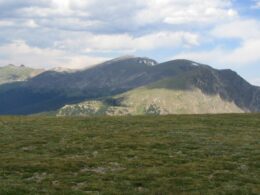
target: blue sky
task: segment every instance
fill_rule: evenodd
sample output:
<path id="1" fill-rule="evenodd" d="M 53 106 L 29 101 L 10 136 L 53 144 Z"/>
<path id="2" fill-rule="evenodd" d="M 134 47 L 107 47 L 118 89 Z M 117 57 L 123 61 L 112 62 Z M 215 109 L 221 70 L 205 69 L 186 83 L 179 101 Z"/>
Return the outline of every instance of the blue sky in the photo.
<path id="1" fill-rule="evenodd" d="M 236 71 L 250 82 L 260 86 L 260 0 L 129 0 L 125 1 L 119 0 L 109 0 L 103 1 L 91 0 L 0 0 L 0 66 L 12 63 L 17 65 L 22 64 L 33 67 L 49 68 L 56 67 L 81 68 L 93 65 L 109 59 L 124 55 L 146 56 L 155 59 L 160 62 L 180 58 L 188 59 L 211 65 L 216 68 L 224 69 L 228 68 Z"/>

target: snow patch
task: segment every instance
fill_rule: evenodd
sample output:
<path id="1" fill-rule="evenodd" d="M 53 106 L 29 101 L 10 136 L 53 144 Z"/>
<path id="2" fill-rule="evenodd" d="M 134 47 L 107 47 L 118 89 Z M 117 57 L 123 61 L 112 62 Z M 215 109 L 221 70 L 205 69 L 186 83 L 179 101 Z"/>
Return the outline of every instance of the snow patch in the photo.
<path id="1" fill-rule="evenodd" d="M 199 66 L 200 65 L 194 62 L 190 63 L 195 66 Z"/>
<path id="2" fill-rule="evenodd" d="M 152 60 L 146 59 L 143 59 L 139 60 L 139 63 L 145 64 L 151 66 L 152 66 L 156 65 L 156 62 Z"/>

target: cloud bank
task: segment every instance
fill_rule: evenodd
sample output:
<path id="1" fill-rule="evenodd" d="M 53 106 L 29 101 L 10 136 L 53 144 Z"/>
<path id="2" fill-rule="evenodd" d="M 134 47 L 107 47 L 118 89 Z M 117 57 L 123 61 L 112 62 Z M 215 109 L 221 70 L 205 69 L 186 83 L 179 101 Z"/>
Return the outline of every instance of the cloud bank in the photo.
<path id="1" fill-rule="evenodd" d="M 116 0 L 99 1 L 95 0 L 8 0 L 0 0 L 0 67 L 9 63 L 24 64 L 35 67 L 51 68 L 57 66 L 73 68 L 87 67 L 105 60 L 127 54 L 138 55 L 155 56 L 160 61 L 176 58 L 187 58 L 214 65 L 218 68 L 233 68 L 248 67 L 259 62 L 260 58 L 257 52 L 260 48 L 260 28 L 259 15 L 254 14 L 260 7 L 260 1 L 252 0 L 242 6 L 251 14 L 245 16 L 241 11 L 240 0 L 142 0 L 130 0 L 126 1 Z"/>

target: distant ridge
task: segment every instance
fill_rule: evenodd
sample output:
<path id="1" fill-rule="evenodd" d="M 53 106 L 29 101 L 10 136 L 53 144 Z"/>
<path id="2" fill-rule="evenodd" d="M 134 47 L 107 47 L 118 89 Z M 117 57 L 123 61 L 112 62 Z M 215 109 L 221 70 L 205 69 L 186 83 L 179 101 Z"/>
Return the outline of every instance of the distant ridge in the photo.
<path id="1" fill-rule="evenodd" d="M 15 82 L 19 81 L 23 81 L 28 80 L 28 79 L 38 75 L 45 71 L 42 69 L 35 69 L 27 67 L 24 65 L 16 66 L 12 64 L 9 64 L 9 65 L 2 67 L 0 67 L 0 84 Z"/>
<path id="2" fill-rule="evenodd" d="M 125 56 L 108 61 L 87 69 L 79 70 L 74 72 L 62 71 L 47 71 L 30 78 L 22 82 L 0 85 L 0 114 L 31 114 L 45 112 L 58 112 L 59 115 L 102 115 L 114 112 L 114 115 L 133 114 L 142 114 L 203 113 L 260 112 L 260 88 L 250 84 L 232 70 L 218 70 L 206 65 L 184 59 L 174 60 L 162 63 L 158 63 L 154 60 L 144 57 Z M 92 112 L 87 110 L 97 110 Z M 66 112 L 63 110 L 66 106 Z"/>

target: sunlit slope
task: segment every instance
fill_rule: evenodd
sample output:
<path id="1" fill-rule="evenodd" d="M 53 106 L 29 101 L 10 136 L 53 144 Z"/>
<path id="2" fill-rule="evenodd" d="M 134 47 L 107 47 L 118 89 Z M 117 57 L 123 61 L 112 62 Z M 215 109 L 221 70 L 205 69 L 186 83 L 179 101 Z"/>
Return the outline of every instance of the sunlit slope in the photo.
<path id="1" fill-rule="evenodd" d="M 214 113 L 240 113 L 244 111 L 232 102 L 226 101 L 222 99 L 219 95 L 210 95 L 204 94 L 201 90 L 197 89 L 187 90 L 173 90 L 161 88 L 162 89 L 151 89 L 143 87 L 143 88 L 136 89 L 115 97 L 113 99 L 115 103 L 114 105 L 106 101 L 87 101 L 79 104 L 73 105 L 68 105 L 59 110 L 58 116 L 78 116 L 105 115 L 133 115 L 152 114 L 156 115 L 175 114 L 191 114 Z"/>
<path id="2" fill-rule="evenodd" d="M 23 66 L 24 65 L 19 66 L 9 65 L 8 66 L 0 67 L 0 84 L 8 83 L 13 82 L 20 81 L 24 81 L 41 73 L 44 70 L 39 69 L 35 69 Z"/>

